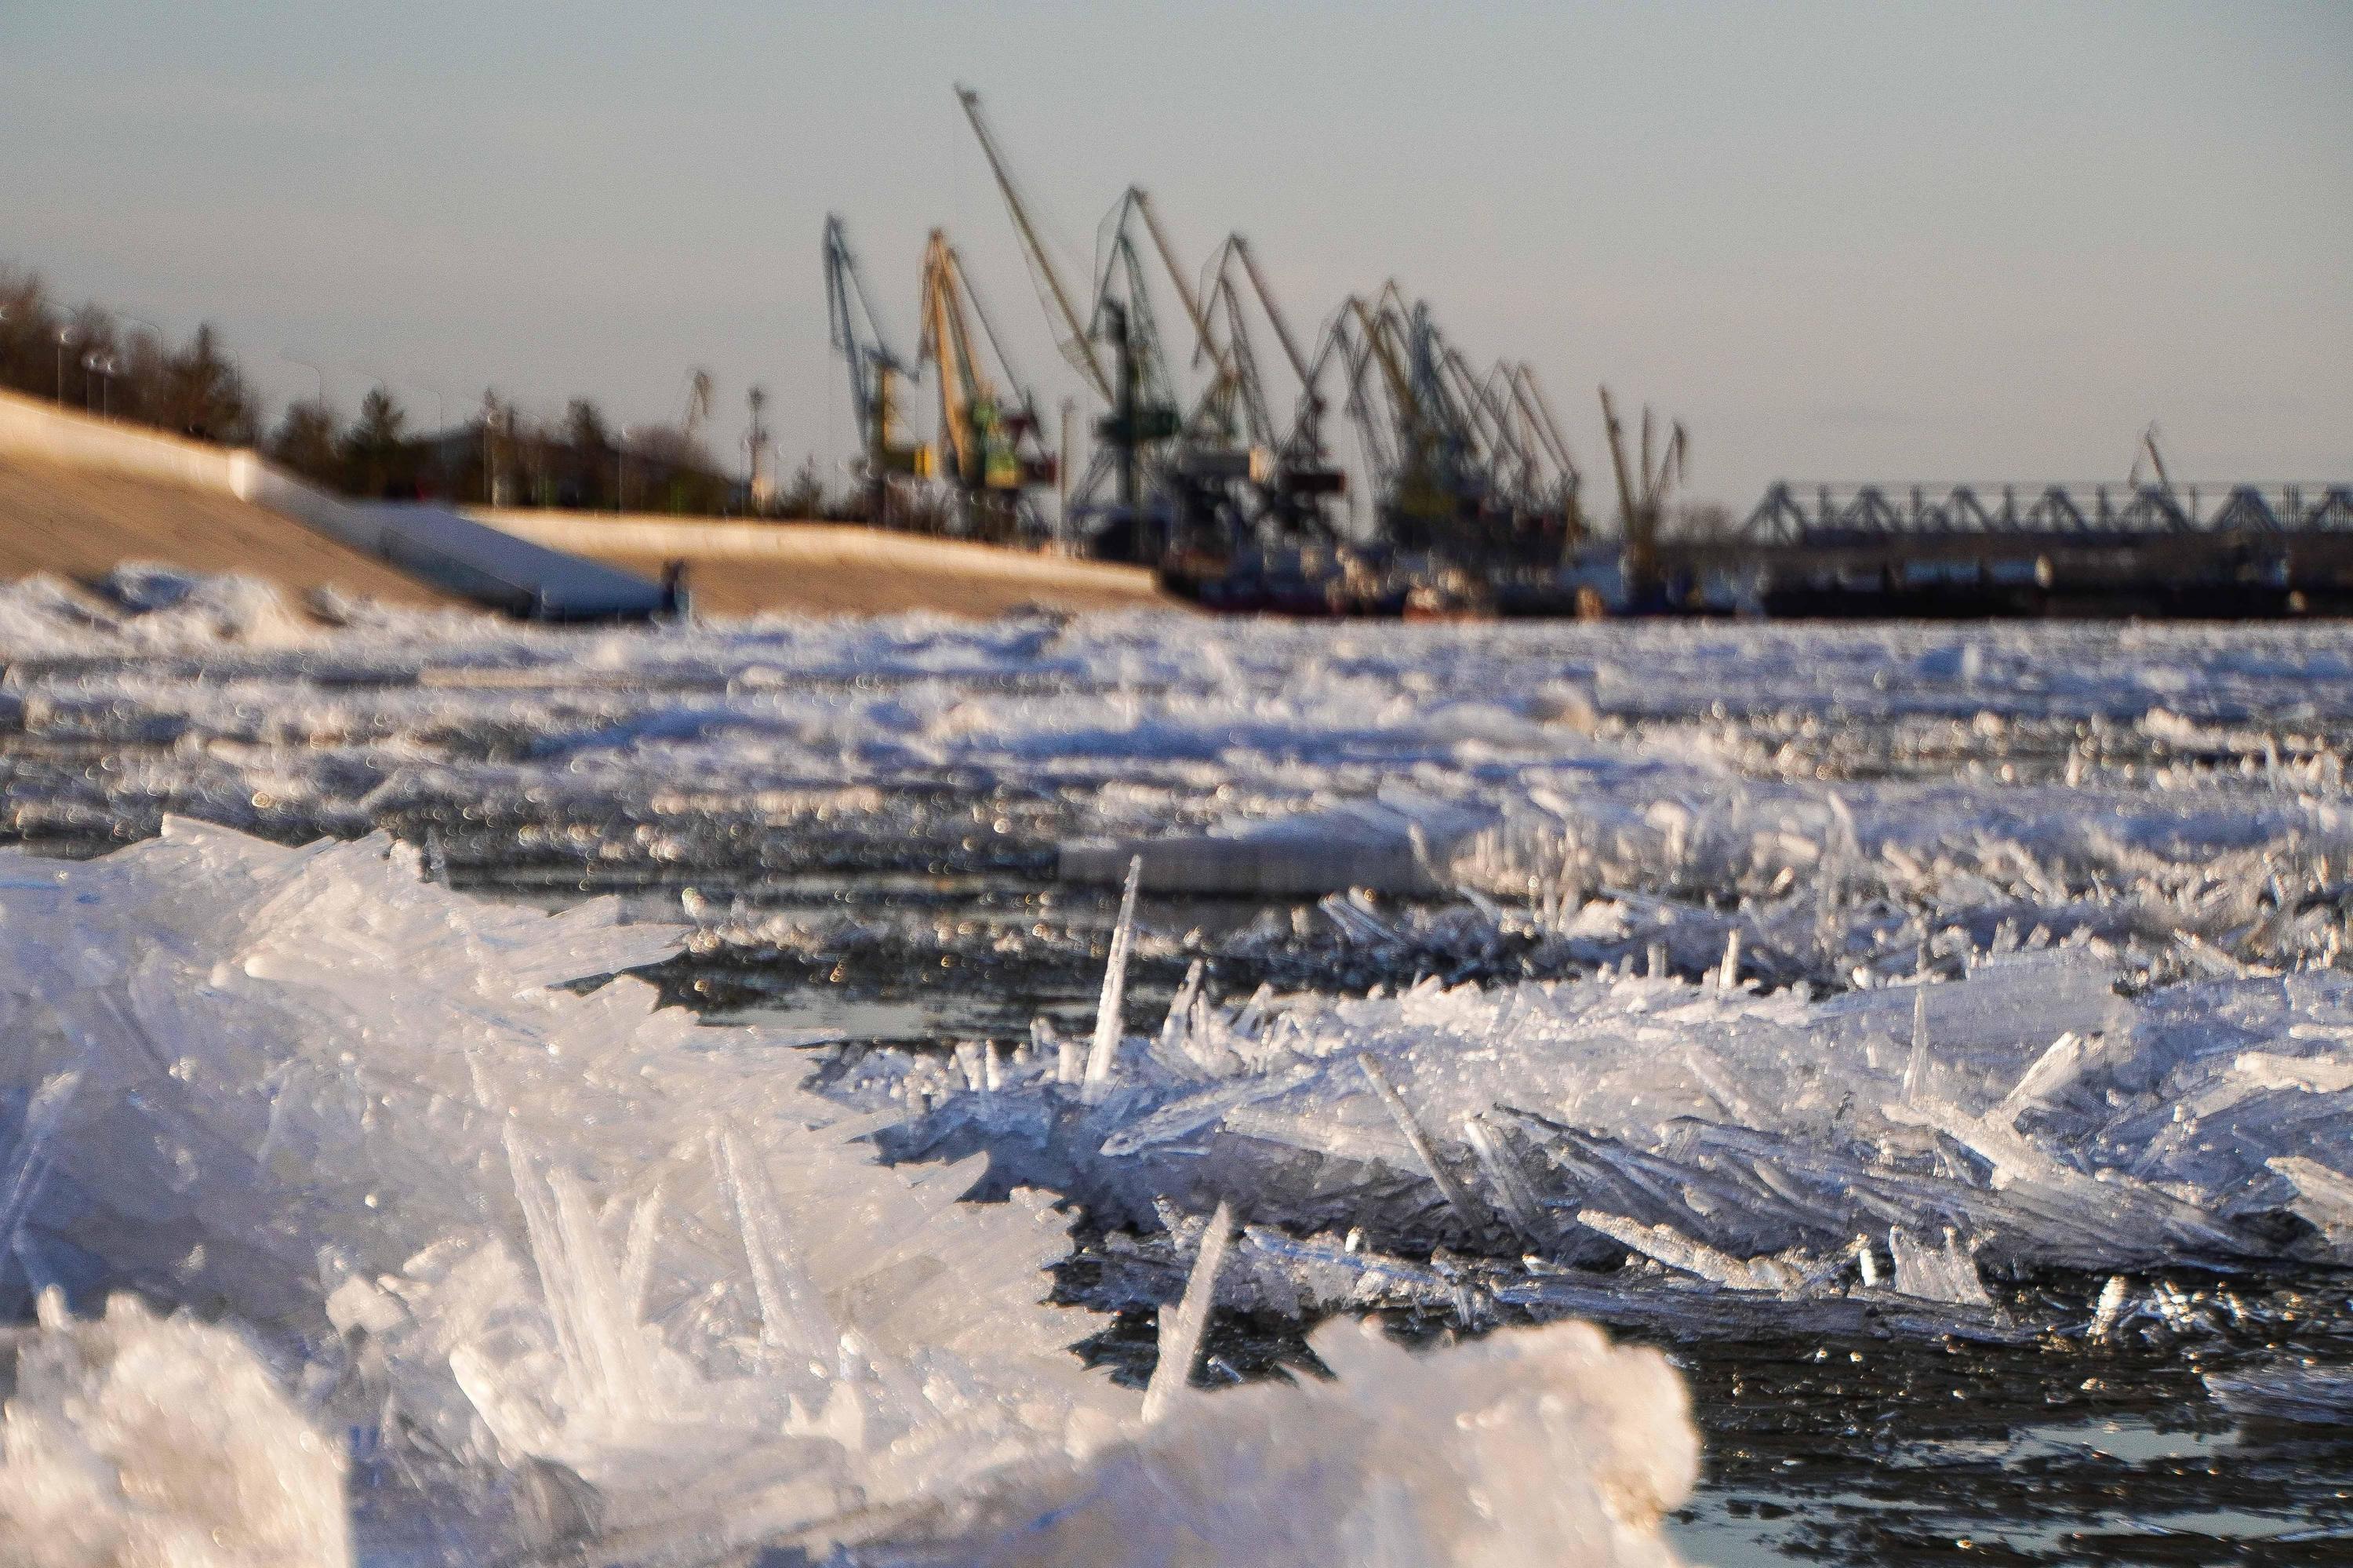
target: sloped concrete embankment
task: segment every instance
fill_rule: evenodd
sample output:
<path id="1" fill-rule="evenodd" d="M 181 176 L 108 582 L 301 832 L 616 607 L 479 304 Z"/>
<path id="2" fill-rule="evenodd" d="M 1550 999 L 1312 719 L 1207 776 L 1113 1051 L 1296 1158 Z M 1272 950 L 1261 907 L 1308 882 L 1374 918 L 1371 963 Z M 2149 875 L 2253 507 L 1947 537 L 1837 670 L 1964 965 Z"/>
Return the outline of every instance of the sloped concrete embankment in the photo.
<path id="1" fill-rule="evenodd" d="M 325 586 L 395 599 L 461 599 L 511 613 L 554 619 L 645 618 L 661 612 L 665 600 L 655 583 L 450 516 L 347 503 L 272 467 L 250 450 L 223 448 L 90 417 L 17 395 L 0 393 L 0 462 L 9 472 L 8 539 L 0 543 L 0 570 L 90 577 L 123 561 L 150 560 L 202 571 L 239 571 L 299 589 Z"/>

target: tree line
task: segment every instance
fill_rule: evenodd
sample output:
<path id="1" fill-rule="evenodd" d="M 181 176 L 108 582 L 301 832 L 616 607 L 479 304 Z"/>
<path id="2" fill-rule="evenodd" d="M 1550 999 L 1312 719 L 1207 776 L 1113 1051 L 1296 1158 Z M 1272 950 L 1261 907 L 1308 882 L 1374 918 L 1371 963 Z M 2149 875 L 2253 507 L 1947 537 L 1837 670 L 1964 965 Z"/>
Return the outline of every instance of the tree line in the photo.
<path id="1" fill-rule="evenodd" d="M 249 444 L 259 433 L 259 401 L 237 366 L 227 356 L 212 326 L 200 325 L 185 344 L 175 348 L 158 328 L 119 316 L 92 303 L 69 309 L 49 297 L 37 275 L 0 269 L 0 385 L 97 413 L 223 444 Z"/>
<path id="2" fill-rule="evenodd" d="M 471 414 L 440 429 L 418 429 L 389 387 L 375 386 L 347 421 L 323 396 L 296 399 L 267 427 L 260 398 L 208 323 L 176 347 L 157 327 L 91 303 L 68 309 L 32 272 L 0 267 L 0 386 L 94 413 L 220 444 L 258 446 L 270 460 L 322 487 L 370 499 L 442 499 L 467 503 L 803 518 L 855 516 L 857 495 L 830 496 L 813 458 L 782 486 L 755 486 L 715 460 L 700 429 L 712 412 L 712 386 L 706 372 L 691 373 L 683 415 L 676 425 L 616 428 L 593 398 L 573 398 L 557 418 L 534 418 L 492 389 Z M 754 443 L 764 443 L 764 394 L 754 387 L 747 396 Z"/>

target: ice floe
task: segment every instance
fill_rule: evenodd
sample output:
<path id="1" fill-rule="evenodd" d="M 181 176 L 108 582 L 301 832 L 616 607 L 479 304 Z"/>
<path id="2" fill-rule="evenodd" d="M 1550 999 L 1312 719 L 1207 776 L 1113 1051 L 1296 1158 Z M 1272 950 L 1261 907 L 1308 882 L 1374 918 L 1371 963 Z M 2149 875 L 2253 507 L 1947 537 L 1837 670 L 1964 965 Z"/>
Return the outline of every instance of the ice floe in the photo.
<path id="1" fill-rule="evenodd" d="M 1169 1365 L 1143 1397 L 1085 1368 L 1068 1348 L 1097 1320 L 1044 1299 L 1070 1224 L 1034 1191 L 964 1202 L 982 1163 L 881 1165 L 862 1138 L 882 1123 L 807 1092 L 789 1032 L 705 1027 L 622 972 L 670 950 L 676 929 L 624 923 L 607 901 L 550 916 L 473 899 L 424 881 L 418 853 L 381 837 L 293 849 L 174 818 L 159 837 L 88 863 L 0 853 L 0 1291 L 45 1304 L 22 1335 L 0 1476 L 0 1541 L 71 1511 L 78 1533 L 43 1538 L 132 1568 L 337 1561 L 343 1455 L 309 1434 L 349 1434 L 350 1509 L 362 1563 L 704 1563 L 779 1545 L 855 1562 L 1220 1562 L 1667 1563 L 1657 1525 L 1693 1484 L 1694 1442 L 1676 1377 L 1661 1358 L 1565 1324 L 1416 1356 L 1338 1323 L 1314 1342 L 1337 1380 L 1197 1395 L 1183 1387 L 1216 1294 L 1224 1232 L 1191 1262 L 1196 1286 L 1163 1330 Z M 153 1319 L 133 1297 L 234 1327 Z M 1071 1093 L 1123 1081 L 1111 1059 Z"/>
<path id="2" fill-rule="evenodd" d="M 881 1139 L 900 1158 L 987 1153 L 998 1182 L 1045 1185 L 1147 1229 L 1229 1201 L 1255 1224 L 1243 1252 L 1322 1264 L 1249 1299 L 1300 1310 L 1355 1298 L 1407 1259 L 1446 1250 L 1530 1258 L 1639 1291 L 1644 1259 L 1666 1278 L 1765 1298 L 1935 1303 L 1967 1315 L 1991 1308 L 1986 1277 L 2191 1266 L 2231 1270 L 2283 1259 L 2345 1266 L 2353 1193 L 2353 980 L 2331 971 L 2205 980 L 2120 995 L 2113 951 L 2088 939 L 1983 959 L 1962 976 L 1809 999 L 1798 989 L 1762 993 L 1738 976 L 1736 939 L 1704 983 L 1606 969 L 1591 980 L 1449 988 L 1433 978 L 1388 995 L 1208 998 L 1197 969 L 1155 1033 L 1118 1033 L 1117 985 L 1107 980 L 1084 1093 L 1074 1093 L 1050 1031 L 976 1075 L 966 1061 L 876 1051 L 843 1067 L 828 1089 L 849 1104 L 904 1115 Z M 1129 947 L 1125 919 L 1113 943 L 1115 969 Z"/>

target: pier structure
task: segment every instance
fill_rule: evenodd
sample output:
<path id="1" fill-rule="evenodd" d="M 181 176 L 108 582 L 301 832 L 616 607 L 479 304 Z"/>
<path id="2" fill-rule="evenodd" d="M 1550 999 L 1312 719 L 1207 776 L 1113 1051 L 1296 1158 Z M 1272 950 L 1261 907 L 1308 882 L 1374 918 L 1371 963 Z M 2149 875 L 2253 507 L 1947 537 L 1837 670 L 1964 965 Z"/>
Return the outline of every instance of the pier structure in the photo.
<path id="1" fill-rule="evenodd" d="M 1687 585 L 1727 585 L 1768 614 L 2118 614 L 2259 616 L 2353 612 L 2353 482 L 2200 483 L 1774 484 L 1743 522 L 1721 536 L 1662 542 L 1661 569 Z"/>

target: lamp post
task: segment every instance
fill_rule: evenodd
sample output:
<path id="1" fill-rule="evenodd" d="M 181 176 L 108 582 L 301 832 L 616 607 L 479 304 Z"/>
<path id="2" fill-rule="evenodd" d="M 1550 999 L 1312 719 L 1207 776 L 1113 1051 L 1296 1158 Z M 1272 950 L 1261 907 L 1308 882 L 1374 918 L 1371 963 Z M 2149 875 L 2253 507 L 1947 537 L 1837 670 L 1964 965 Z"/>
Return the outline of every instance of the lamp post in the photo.
<path id="1" fill-rule="evenodd" d="M 1060 402 L 1060 449 L 1057 477 L 1058 503 L 1056 521 L 1057 554 L 1076 554 L 1070 515 L 1070 499 L 1075 453 L 1075 421 L 1077 404 L 1075 397 L 1065 396 Z"/>
<path id="2" fill-rule="evenodd" d="M 280 349 L 280 359 L 312 370 L 317 385 L 317 405 L 323 411 L 327 407 L 326 379 L 323 369 L 318 365 L 308 360 L 295 355 L 290 351 Z"/>
<path id="3" fill-rule="evenodd" d="M 113 313 L 121 319 L 146 329 L 155 343 L 159 355 L 166 345 L 166 335 L 157 324 L 140 316 L 118 310 Z"/>
<path id="4" fill-rule="evenodd" d="M 482 416 L 483 443 L 484 499 L 486 506 L 496 507 L 500 502 L 496 458 L 495 433 L 502 422 L 501 412 L 493 396 L 486 395 Z"/>
<path id="5" fill-rule="evenodd" d="M 114 313 L 121 320 L 146 330 L 153 341 L 156 358 L 161 361 L 167 353 L 167 340 L 163 329 L 154 323 L 135 314 L 117 310 Z M 134 372 L 136 368 L 135 357 L 130 355 L 131 344 L 126 342 L 123 346 L 125 356 Z M 154 411 L 150 409 L 151 417 Z M 111 380 L 109 389 L 111 395 Z"/>
<path id="6" fill-rule="evenodd" d="M 63 369 L 66 347 L 70 339 L 70 327 L 61 325 L 57 334 L 56 371 L 56 401 L 60 408 L 63 402 Z"/>
<path id="7" fill-rule="evenodd" d="M 93 350 L 85 355 L 81 363 L 86 372 L 98 377 L 101 395 L 100 411 L 103 417 L 111 418 L 111 381 L 118 364 L 111 355 L 102 356 Z M 85 406 L 89 408 L 88 385 L 85 381 Z"/>
<path id="8" fill-rule="evenodd" d="M 617 469 L 615 512 L 617 517 L 623 511 L 626 479 L 626 461 L 628 441 L 632 432 L 629 427 L 624 426 L 617 429 L 615 437 Z"/>

